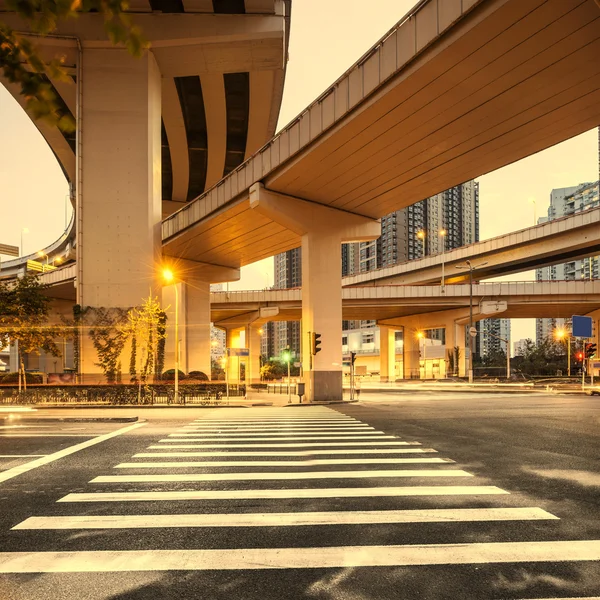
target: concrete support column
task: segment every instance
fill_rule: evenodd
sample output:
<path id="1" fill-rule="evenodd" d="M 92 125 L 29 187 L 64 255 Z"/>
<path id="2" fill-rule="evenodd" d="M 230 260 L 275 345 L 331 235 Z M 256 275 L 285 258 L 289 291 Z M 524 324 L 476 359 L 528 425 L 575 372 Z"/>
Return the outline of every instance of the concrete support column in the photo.
<path id="1" fill-rule="evenodd" d="M 203 371 L 210 380 L 211 376 L 211 347 L 210 328 L 211 324 L 210 305 L 210 283 L 197 279 L 188 279 L 186 283 L 185 304 L 186 337 L 185 350 L 185 357 L 186 373 L 193 371 Z"/>
<path id="2" fill-rule="evenodd" d="M 87 48 L 83 49 L 81 82 L 83 97 L 79 113 L 81 134 L 78 139 L 77 224 L 77 302 L 83 306 L 128 308 L 139 304 L 158 290 L 156 273 L 161 251 L 160 227 L 161 215 L 161 78 L 153 53 L 148 51 L 140 58 L 132 58 L 125 49 Z M 92 345 L 82 337 L 82 372 L 98 372 L 97 361 Z"/>
<path id="3" fill-rule="evenodd" d="M 243 347 L 242 340 L 242 335 L 244 331 L 245 327 L 231 328 L 227 327 L 226 330 L 226 348 L 239 348 Z M 240 381 L 241 361 L 240 357 L 231 357 L 227 356 L 227 362 L 228 378 L 230 383 L 237 383 Z"/>
<path id="4" fill-rule="evenodd" d="M 302 335 L 305 340 L 305 347 L 309 345 L 309 352 L 305 352 L 303 358 L 303 370 L 308 376 L 307 384 L 309 397 L 316 400 L 342 400 L 342 300 L 340 240 L 334 235 L 324 232 L 311 232 L 302 236 L 302 272 L 303 276 L 302 299 Z M 309 331 L 321 334 L 321 351 L 313 357 L 310 353 L 310 345 L 308 341 Z"/>
<path id="5" fill-rule="evenodd" d="M 376 239 L 381 233 L 380 222 L 371 218 L 267 190 L 261 183 L 252 185 L 250 192 L 250 204 L 251 208 L 275 221 L 302 238 L 302 346 L 304 350 L 302 359 L 307 401 L 320 400 L 342 400 L 342 353 L 341 348 L 342 326 L 341 243 Z M 312 332 L 321 334 L 321 351 L 312 357 L 309 336 Z"/>
<path id="6" fill-rule="evenodd" d="M 448 353 L 453 352 L 455 347 L 458 347 L 458 376 L 464 377 L 466 372 L 465 362 L 466 358 L 465 349 L 465 325 L 458 324 L 453 320 L 445 324 L 445 337 L 446 359 L 448 361 Z M 447 375 L 450 376 L 455 373 L 448 371 Z"/>
<path id="7" fill-rule="evenodd" d="M 396 376 L 395 371 L 395 361 L 396 352 L 395 335 L 396 331 L 389 327 L 380 324 L 380 379 L 382 382 L 395 381 Z"/>
<path id="8" fill-rule="evenodd" d="M 418 379 L 420 376 L 420 358 L 419 339 L 414 335 L 411 327 L 405 325 L 403 328 L 403 361 L 404 379 Z"/>
<path id="9" fill-rule="evenodd" d="M 261 344 L 261 327 L 253 324 L 248 324 L 245 329 L 245 334 L 246 346 L 250 352 L 247 363 L 247 368 L 246 379 L 247 383 L 258 383 L 260 380 L 260 366 Z"/>

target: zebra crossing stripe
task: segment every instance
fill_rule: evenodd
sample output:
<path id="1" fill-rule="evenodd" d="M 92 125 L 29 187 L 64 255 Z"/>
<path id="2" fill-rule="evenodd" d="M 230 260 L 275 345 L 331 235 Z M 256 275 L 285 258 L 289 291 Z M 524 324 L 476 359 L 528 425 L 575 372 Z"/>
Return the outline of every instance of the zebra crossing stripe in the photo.
<path id="1" fill-rule="evenodd" d="M 169 446 L 149 446 L 149 448 L 246 448 L 287 448 L 310 447 L 316 447 L 320 448 L 333 446 L 338 447 L 359 446 L 363 447 L 374 446 L 401 445 L 416 445 L 416 442 L 396 441 L 383 441 L 331 442 L 271 443 L 236 444 L 220 443 L 216 444 L 212 443 L 205 443 L 207 440 L 199 444 L 192 443 L 192 441 L 182 444 L 183 443 L 174 444 L 174 440 L 165 439 L 167 440 L 159 440 L 159 443 L 169 443 Z"/>
<path id="2" fill-rule="evenodd" d="M 112 502 L 135 501 L 173 501 L 196 500 L 229 500 L 282 499 L 325 498 L 395 497 L 408 496 L 449 496 L 462 495 L 466 496 L 489 495 L 504 495 L 510 493 L 495 486 L 439 486 L 374 487 L 368 488 L 327 488 L 265 489 L 215 490 L 171 491 L 119 492 L 71 493 L 61 498 L 56 502 Z"/>
<path id="3" fill-rule="evenodd" d="M 208 514 L 161 514 L 139 515 L 79 516 L 65 516 L 31 517 L 13 527 L 12 530 L 98 529 L 163 528 L 204 527 L 272 527 L 376 524 L 477 522 L 502 521 L 556 520 L 557 517 L 539 508 L 526 508 L 429 509 L 409 510 L 304 512 L 282 513 L 260 513 L 238 514 L 234 513 Z"/>
<path id="4" fill-rule="evenodd" d="M 230 571 L 277 569 L 300 569 L 456 565 L 553 562 L 566 563 L 600 561 L 600 540 L 568 540 L 563 541 L 507 542 L 428 545 L 353 546 L 294 548 L 267 548 L 160 550 L 39 552 L 0 552 L 0 573 L 8 573 L 174 571 Z"/>
<path id="5" fill-rule="evenodd" d="M 455 462 L 448 459 L 440 458 L 420 458 L 385 458 L 331 459 L 317 459 L 300 461 L 296 460 L 290 461 L 256 460 L 234 461 L 190 461 L 168 462 L 135 462 L 118 464 L 114 468 L 122 469 L 149 468 L 157 469 L 166 468 L 204 468 L 227 467 L 302 467 L 326 465 L 353 465 L 376 464 L 447 464 Z"/>
<path id="6" fill-rule="evenodd" d="M 251 457 L 264 456 L 307 457 L 314 455 L 345 455 L 402 454 L 431 453 L 438 452 L 434 449 L 430 448 L 416 448 L 386 449 L 365 449 L 361 450 L 353 449 L 335 450 L 337 449 L 323 450 L 297 451 L 282 452 L 276 451 L 247 452 L 243 451 L 213 452 L 192 451 L 186 452 L 177 451 L 159 452 L 146 452 L 134 454 L 134 458 L 144 458 L 167 457 L 179 456 L 184 457 L 212 457 L 253 456 Z M 154 448 L 162 450 L 167 450 L 173 446 L 149 446 L 150 449 Z M 183 448 L 189 448 L 189 446 L 179 446 Z"/>
<path id="7" fill-rule="evenodd" d="M 291 436 L 288 434 L 270 434 L 265 437 L 241 437 L 237 434 L 233 436 L 214 436 L 211 434 L 205 437 L 194 434 L 169 434 L 168 438 L 158 441 L 162 443 L 181 442 L 205 442 L 236 442 L 273 441 L 315 440 L 365 440 L 388 439 L 398 439 L 397 436 L 376 434 L 352 435 L 335 434 L 333 435 L 322 435 L 316 434 Z M 187 437 L 191 435 L 194 437 Z"/>
<path id="8" fill-rule="evenodd" d="M 119 475 L 99 476 L 91 480 L 90 483 L 144 483 L 169 482 L 247 481 L 264 480 L 292 480 L 335 479 L 393 478 L 418 477 L 428 478 L 433 477 L 472 477 L 473 475 L 463 470 L 424 470 L 411 469 L 407 470 L 342 471 L 302 472 L 289 472 L 283 473 L 263 472 L 192 474 L 129 475 Z"/>

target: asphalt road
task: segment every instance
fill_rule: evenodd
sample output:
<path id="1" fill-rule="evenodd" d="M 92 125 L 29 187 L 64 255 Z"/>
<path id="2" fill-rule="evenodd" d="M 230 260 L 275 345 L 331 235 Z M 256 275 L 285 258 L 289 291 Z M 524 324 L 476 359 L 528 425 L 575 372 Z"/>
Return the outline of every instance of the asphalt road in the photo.
<path id="1" fill-rule="evenodd" d="M 287 408 L 136 410 L 145 423 L 4 422 L 0 434 L 0 592 L 1 600 L 73 599 L 238 598 L 257 600 L 308 598 L 362 600 L 507 598 L 600 598 L 599 442 L 600 399 L 580 396 L 481 395 L 471 394 L 388 396 L 364 394 L 360 404 Z M 123 411 L 103 409 L 101 414 L 123 416 Z"/>

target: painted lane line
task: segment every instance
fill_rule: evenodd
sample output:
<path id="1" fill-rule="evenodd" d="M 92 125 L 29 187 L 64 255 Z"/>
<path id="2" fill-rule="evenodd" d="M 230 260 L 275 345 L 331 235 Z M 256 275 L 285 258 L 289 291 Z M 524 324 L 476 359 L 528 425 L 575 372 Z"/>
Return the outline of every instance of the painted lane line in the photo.
<path id="1" fill-rule="evenodd" d="M 0 482 L 3 482 L 36 468 L 40 467 L 60 459 L 64 457 L 112 438 L 126 433 L 132 430 L 146 425 L 146 423 L 135 423 L 135 424 L 124 427 L 107 434 L 104 434 L 78 444 L 40 458 L 12 468 L 6 471 L 0 473 Z"/>
<path id="2" fill-rule="evenodd" d="M 197 419 L 189 423 L 204 424 L 230 424 L 247 423 L 251 424 L 264 423 L 268 424 L 273 423 L 302 423 L 311 422 L 322 423 L 326 422 L 339 423 L 361 423 L 362 421 L 350 417 L 344 418 L 283 418 L 279 417 L 265 418 L 258 418 L 234 419 L 236 418 L 226 419 Z"/>
<path id="3" fill-rule="evenodd" d="M 54 434 L 50 433 L 46 434 L 45 433 L 35 434 L 34 433 L 28 434 L 27 433 L 21 434 L 0 434 L 0 438 L 22 438 L 45 437 L 92 437 L 96 435 L 92 433 L 86 434 Z"/>
<path id="4" fill-rule="evenodd" d="M 164 462 L 135 462 L 118 464 L 113 468 L 124 469 L 149 468 L 157 469 L 166 468 L 205 468 L 228 467 L 304 467 L 324 465 L 352 465 L 375 464 L 451 464 L 455 461 L 442 458 L 380 458 L 371 459 L 367 458 L 351 459 L 318 459 L 298 461 L 249 460 L 241 461 L 194 461 Z"/>
<path id="5" fill-rule="evenodd" d="M 170 446 L 149 446 L 149 448 L 244 448 L 287 448 L 302 447 L 355 446 L 365 446 L 406 445 L 419 445 L 419 442 L 393 441 L 372 442 L 368 441 L 360 442 L 340 442 L 300 443 L 289 443 L 281 444 L 277 443 L 267 444 L 260 443 L 248 444 L 227 444 L 223 443 L 217 444 L 210 444 L 205 443 L 199 444 L 188 443 L 184 444 L 174 444 L 172 440 L 160 440 L 160 442 L 173 444 Z"/>
<path id="6" fill-rule="evenodd" d="M 281 452 L 277 451 L 249 452 L 240 451 L 217 452 L 201 452 L 197 451 L 185 452 L 177 451 L 159 452 L 149 453 L 151 452 L 136 453 L 133 458 L 164 457 L 171 457 L 175 456 L 188 457 L 192 456 L 197 457 L 215 457 L 248 456 L 254 457 L 261 456 L 309 457 L 315 455 L 346 455 L 401 454 L 430 453 L 437 452 L 435 449 L 427 448 L 403 448 L 399 449 L 358 450 L 354 449 L 338 450 L 322 450 L 300 451 Z M 161 450 L 165 450 L 170 447 L 160 446 L 151 446 L 148 448 L 157 448 Z M 190 446 L 182 446 L 186 448 Z"/>
<path id="7" fill-rule="evenodd" d="M 231 490 L 158 491 L 138 492 L 107 492 L 85 493 L 70 493 L 56 502 L 110 502 L 135 501 L 224 500 L 286 499 L 327 498 L 394 497 L 409 496 L 447 496 L 462 495 L 466 496 L 489 495 L 506 495 L 510 493 L 494 486 L 452 486 L 439 485 L 433 486 L 342 488 L 253 489 Z"/>
<path id="8" fill-rule="evenodd" d="M 119 475 L 99 476 L 93 479 L 88 483 L 145 483 L 168 482 L 207 482 L 230 481 L 299 480 L 330 479 L 359 479 L 382 478 L 399 478 L 416 477 L 420 478 L 447 477 L 472 477 L 473 475 L 463 470 L 413 470 L 384 470 L 362 471 L 327 471 L 274 473 L 269 472 L 190 474 L 131 475 Z"/>
<path id="9" fill-rule="evenodd" d="M 37 552 L 0 552 L 0 573 L 111 572 L 158 571 L 232 571 L 278 569 L 300 569 L 458 565 L 554 562 L 564 563 L 600 561 L 600 540 L 569 541 L 507 542 L 427 545 L 354 546 L 303 548 L 253 548 L 206 550 L 160 550 Z"/>
<path id="10" fill-rule="evenodd" d="M 507 521 L 557 520 L 557 517 L 539 508 L 477 508 L 475 509 L 437 509 L 415 510 L 361 511 L 348 511 L 238 514 L 233 513 L 211 514 L 175 514 L 83 516 L 30 517 L 12 528 L 12 530 L 101 529 L 160 528 L 199 527 L 266 527 L 358 525 L 369 524 L 431 523 L 447 523 Z"/>
<path id="11" fill-rule="evenodd" d="M 2 454 L 1 456 L 0 454 L 0 458 L 16 458 L 35 457 L 39 457 L 46 456 L 46 454 Z"/>

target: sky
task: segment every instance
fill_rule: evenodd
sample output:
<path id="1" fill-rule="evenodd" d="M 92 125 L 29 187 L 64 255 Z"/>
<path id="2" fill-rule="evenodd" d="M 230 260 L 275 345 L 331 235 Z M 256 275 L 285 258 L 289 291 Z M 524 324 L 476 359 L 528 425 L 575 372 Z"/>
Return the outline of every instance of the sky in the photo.
<path id="1" fill-rule="evenodd" d="M 288 69 L 278 128 L 283 127 L 324 91 L 415 5 L 415 0 L 370 0 L 367 12 L 363 0 L 295 0 L 293 7 Z M 7 91 L 0 84 L 0 243 L 20 245 L 22 237 L 25 254 L 35 252 L 56 240 L 65 229 L 65 206 L 70 219 L 70 208 L 67 204 L 68 186 L 60 168 L 51 151 L 31 121 Z M 482 240 L 533 225 L 535 218 L 546 214 L 551 189 L 570 186 L 598 179 L 598 143 L 595 129 L 538 154 L 478 178 L 480 186 L 480 236 Z M 273 283 L 273 258 L 243 268 L 240 282 L 230 284 L 230 289 L 262 289 Z M 530 320 L 512 320 L 512 339 L 535 337 L 534 321 Z M 532 273 L 523 273 L 507 279 L 530 280 L 534 278 Z M 24 227 L 30 232 L 20 235 Z"/>

